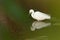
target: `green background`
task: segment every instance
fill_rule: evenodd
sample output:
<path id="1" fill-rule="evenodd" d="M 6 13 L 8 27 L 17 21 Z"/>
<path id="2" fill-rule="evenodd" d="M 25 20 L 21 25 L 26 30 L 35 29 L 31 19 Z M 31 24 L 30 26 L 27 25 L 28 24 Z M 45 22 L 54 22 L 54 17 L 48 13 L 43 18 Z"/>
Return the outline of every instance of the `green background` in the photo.
<path id="1" fill-rule="evenodd" d="M 5 0 L 3 1 L 3 5 L 4 5 L 5 10 L 6 14 L 11 20 L 15 21 L 11 23 L 12 26 L 6 26 L 5 24 L 0 23 L 0 35 L 1 35 L 1 40 L 25 40 L 28 39 L 28 40 L 60 40 L 60 24 L 59 24 L 60 21 L 59 20 L 60 20 L 60 14 L 59 13 L 60 13 L 60 1 L 59 0 L 42 0 L 42 1 L 41 0 L 18 0 L 18 2 L 16 2 L 16 0 Z M 35 20 L 32 19 L 29 14 L 29 10 L 30 8 L 33 8 L 34 10 L 38 10 L 50 14 L 52 18 L 51 18 L 51 26 L 50 27 L 47 27 L 39 30 L 34 31 L 33 32 L 30 30 L 30 27 Z M 47 38 L 41 38 L 40 36 L 49 36 Z M 14 22 L 16 22 L 14 23 Z M 19 3 L 18 2 L 19 2 Z M 15 24 L 16 23 L 16 24 Z M 55 23 L 56 23 L 56 24 Z M 41 39 L 40 38 L 41 38 Z"/>

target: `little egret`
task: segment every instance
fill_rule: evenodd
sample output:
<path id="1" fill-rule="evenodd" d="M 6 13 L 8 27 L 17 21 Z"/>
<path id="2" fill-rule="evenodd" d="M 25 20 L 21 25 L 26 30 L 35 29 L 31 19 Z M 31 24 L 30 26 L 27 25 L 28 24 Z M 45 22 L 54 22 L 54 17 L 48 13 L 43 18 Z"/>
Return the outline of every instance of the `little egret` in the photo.
<path id="1" fill-rule="evenodd" d="M 32 9 L 30 9 L 29 12 L 31 14 L 32 18 L 38 20 L 36 21 L 41 21 L 47 19 L 51 19 L 51 16 L 46 14 L 39 11 L 34 12 L 34 10 Z"/>

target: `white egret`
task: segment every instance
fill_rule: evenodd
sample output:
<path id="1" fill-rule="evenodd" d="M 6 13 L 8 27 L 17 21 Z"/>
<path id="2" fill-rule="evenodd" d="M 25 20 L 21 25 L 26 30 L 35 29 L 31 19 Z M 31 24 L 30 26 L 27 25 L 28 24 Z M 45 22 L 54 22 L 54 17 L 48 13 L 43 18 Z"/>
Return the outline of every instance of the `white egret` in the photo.
<path id="1" fill-rule="evenodd" d="M 46 14 L 39 11 L 34 12 L 34 10 L 32 9 L 30 9 L 29 12 L 31 14 L 32 18 L 37 20 L 38 21 L 39 21 L 47 19 L 51 19 L 51 16 Z"/>

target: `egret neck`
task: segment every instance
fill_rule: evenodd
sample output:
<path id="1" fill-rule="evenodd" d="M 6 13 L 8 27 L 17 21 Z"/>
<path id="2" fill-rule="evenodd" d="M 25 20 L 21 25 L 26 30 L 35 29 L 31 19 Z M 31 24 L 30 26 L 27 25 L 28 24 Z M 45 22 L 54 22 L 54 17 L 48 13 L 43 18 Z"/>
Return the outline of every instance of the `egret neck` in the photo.
<path id="1" fill-rule="evenodd" d="M 29 12 L 30 14 L 34 14 L 34 10 L 32 9 L 30 9 Z"/>

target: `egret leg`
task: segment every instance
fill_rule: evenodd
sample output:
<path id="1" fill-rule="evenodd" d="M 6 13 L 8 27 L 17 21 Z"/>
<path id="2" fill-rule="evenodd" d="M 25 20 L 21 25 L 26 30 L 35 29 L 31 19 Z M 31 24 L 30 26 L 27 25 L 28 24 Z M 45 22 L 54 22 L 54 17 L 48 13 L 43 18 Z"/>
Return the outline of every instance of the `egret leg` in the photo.
<path id="1" fill-rule="evenodd" d="M 41 21 L 40 22 L 44 20 L 37 20 L 38 22 Z"/>
<path id="2" fill-rule="evenodd" d="M 36 21 L 40 21 L 42 20 L 38 20 Z"/>

